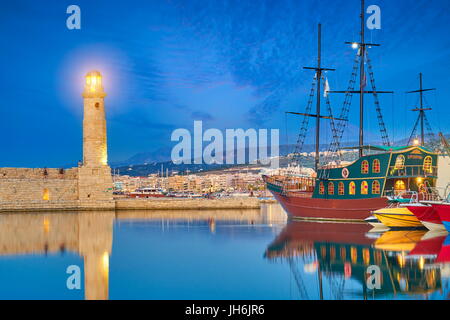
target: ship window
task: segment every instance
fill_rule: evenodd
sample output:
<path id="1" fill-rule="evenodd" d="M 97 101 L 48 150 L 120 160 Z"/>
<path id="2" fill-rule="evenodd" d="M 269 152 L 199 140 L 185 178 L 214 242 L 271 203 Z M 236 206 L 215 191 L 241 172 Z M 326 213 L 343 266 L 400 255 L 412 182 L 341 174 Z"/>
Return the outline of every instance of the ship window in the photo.
<path id="1" fill-rule="evenodd" d="M 328 194 L 330 195 L 334 195 L 335 191 L 334 187 L 334 183 L 330 182 L 329 181 L 328 188 Z"/>
<path id="2" fill-rule="evenodd" d="M 320 182 L 319 189 L 319 194 L 323 195 L 325 192 L 325 188 L 323 182 Z"/>
<path id="3" fill-rule="evenodd" d="M 364 174 L 368 174 L 369 172 L 369 162 L 367 160 L 363 160 L 365 161 L 362 161 L 361 168 L 361 173 Z"/>
<path id="4" fill-rule="evenodd" d="M 426 156 L 428 157 L 425 157 L 423 165 L 423 169 L 425 173 L 432 173 L 432 157 L 430 156 Z"/>
<path id="5" fill-rule="evenodd" d="M 345 193 L 344 183 L 343 182 L 339 182 L 338 189 L 339 196 L 340 195 L 344 195 Z"/>
<path id="6" fill-rule="evenodd" d="M 406 186 L 404 181 L 402 180 L 397 180 L 395 183 L 395 190 L 397 191 L 401 191 L 406 190 Z"/>
<path id="7" fill-rule="evenodd" d="M 395 169 L 403 169 L 404 167 L 405 161 L 405 157 L 402 155 L 398 155 L 396 159 L 395 165 Z"/>
<path id="8" fill-rule="evenodd" d="M 378 159 L 375 159 L 373 162 L 373 173 L 380 173 L 381 169 L 380 162 Z"/>
<path id="9" fill-rule="evenodd" d="M 372 194 L 380 194 L 381 192 L 380 183 L 376 180 L 372 182 Z"/>
<path id="10" fill-rule="evenodd" d="M 349 194 L 351 195 L 355 195 L 356 193 L 356 186 L 354 182 L 350 182 L 349 187 Z"/>
<path id="11" fill-rule="evenodd" d="M 49 201 L 50 199 L 49 191 L 46 187 L 43 191 L 43 195 L 42 199 L 45 201 Z"/>
<path id="12" fill-rule="evenodd" d="M 368 185 L 367 181 L 363 181 L 361 184 L 361 194 L 366 195 L 368 194 Z"/>

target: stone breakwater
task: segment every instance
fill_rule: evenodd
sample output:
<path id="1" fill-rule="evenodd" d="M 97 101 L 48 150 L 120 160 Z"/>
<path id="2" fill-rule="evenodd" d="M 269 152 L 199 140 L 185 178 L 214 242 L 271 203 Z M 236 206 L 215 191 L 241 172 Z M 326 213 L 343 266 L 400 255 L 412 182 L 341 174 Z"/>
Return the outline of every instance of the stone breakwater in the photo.
<path id="1" fill-rule="evenodd" d="M 84 211 L 115 210 L 203 210 L 226 209 L 259 209 L 261 205 L 260 199 L 254 198 L 237 198 L 215 199 L 175 199 L 171 198 L 165 199 L 158 198 L 156 199 L 117 199 L 110 201 L 91 201 L 91 202 L 75 200 L 47 201 L 0 201 L 0 212 L 24 212 L 31 211 L 35 212 L 68 211 Z"/>

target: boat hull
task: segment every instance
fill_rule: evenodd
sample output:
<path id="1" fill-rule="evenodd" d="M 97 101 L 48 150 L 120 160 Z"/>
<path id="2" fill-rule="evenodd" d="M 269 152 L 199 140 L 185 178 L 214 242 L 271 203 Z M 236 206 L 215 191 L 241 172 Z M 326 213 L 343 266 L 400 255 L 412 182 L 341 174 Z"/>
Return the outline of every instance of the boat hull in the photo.
<path id="1" fill-rule="evenodd" d="M 406 208 L 415 215 L 418 219 L 427 229 L 432 230 L 446 230 L 435 208 L 431 205 L 417 204 L 412 205 L 407 205 Z"/>
<path id="2" fill-rule="evenodd" d="M 405 207 L 398 207 L 396 208 L 386 208 L 375 211 L 373 213 L 382 223 L 388 227 L 394 228 L 411 227 L 423 227 L 422 223 L 418 220 L 416 216 Z"/>
<path id="3" fill-rule="evenodd" d="M 425 227 L 431 231 L 446 231 L 446 228 L 442 222 L 438 223 L 434 223 L 422 220 L 421 221 L 421 222 Z"/>
<path id="4" fill-rule="evenodd" d="M 444 226 L 449 233 L 450 231 L 450 203 L 443 203 L 441 204 L 432 204 L 433 208 L 435 209 L 441 220 Z"/>
<path id="5" fill-rule="evenodd" d="M 277 192 L 271 191 L 276 199 L 290 216 L 290 217 L 295 219 L 338 220 L 350 220 L 361 221 L 368 217 L 371 211 L 381 208 L 387 205 L 387 198 L 355 199 L 357 200 L 343 199 L 334 199 L 332 200 L 311 198 L 312 194 L 308 195 L 298 196 L 289 195 L 285 196 Z"/>

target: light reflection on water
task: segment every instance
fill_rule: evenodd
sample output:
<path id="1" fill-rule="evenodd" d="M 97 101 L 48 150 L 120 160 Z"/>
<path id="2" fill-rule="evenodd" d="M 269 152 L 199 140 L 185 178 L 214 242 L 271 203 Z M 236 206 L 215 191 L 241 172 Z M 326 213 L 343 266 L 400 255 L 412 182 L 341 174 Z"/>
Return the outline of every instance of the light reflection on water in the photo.
<path id="1" fill-rule="evenodd" d="M 441 234 L 433 234 L 422 231 L 390 231 L 383 234 L 369 234 L 370 227 L 364 224 L 346 224 L 303 222 L 285 222 L 285 215 L 278 205 L 266 205 L 260 210 L 212 211 L 154 211 L 59 213 L 0 214 L 0 299 L 447 299 L 449 293 L 450 239 Z M 82 271 L 82 290 L 68 290 L 66 284 L 68 276 L 66 269 L 71 265 L 78 265 Z M 378 291 L 366 288 L 367 268 L 371 265 L 378 265 L 381 271 L 381 287 Z"/>

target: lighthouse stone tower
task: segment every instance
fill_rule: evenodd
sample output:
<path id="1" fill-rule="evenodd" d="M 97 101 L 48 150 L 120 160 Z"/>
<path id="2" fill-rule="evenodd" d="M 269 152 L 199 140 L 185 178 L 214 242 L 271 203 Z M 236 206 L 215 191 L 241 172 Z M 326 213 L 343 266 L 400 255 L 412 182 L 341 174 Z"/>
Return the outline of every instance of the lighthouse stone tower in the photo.
<path id="1" fill-rule="evenodd" d="M 107 161 L 107 144 L 106 123 L 104 101 L 106 94 L 103 89 L 102 82 L 102 77 L 99 71 L 91 71 L 86 76 L 86 81 L 83 94 L 84 102 L 83 137 L 83 162 L 81 167 L 79 167 L 78 183 L 79 199 L 82 202 L 112 201 L 112 189 L 113 185 L 110 166 L 109 168 Z"/>

